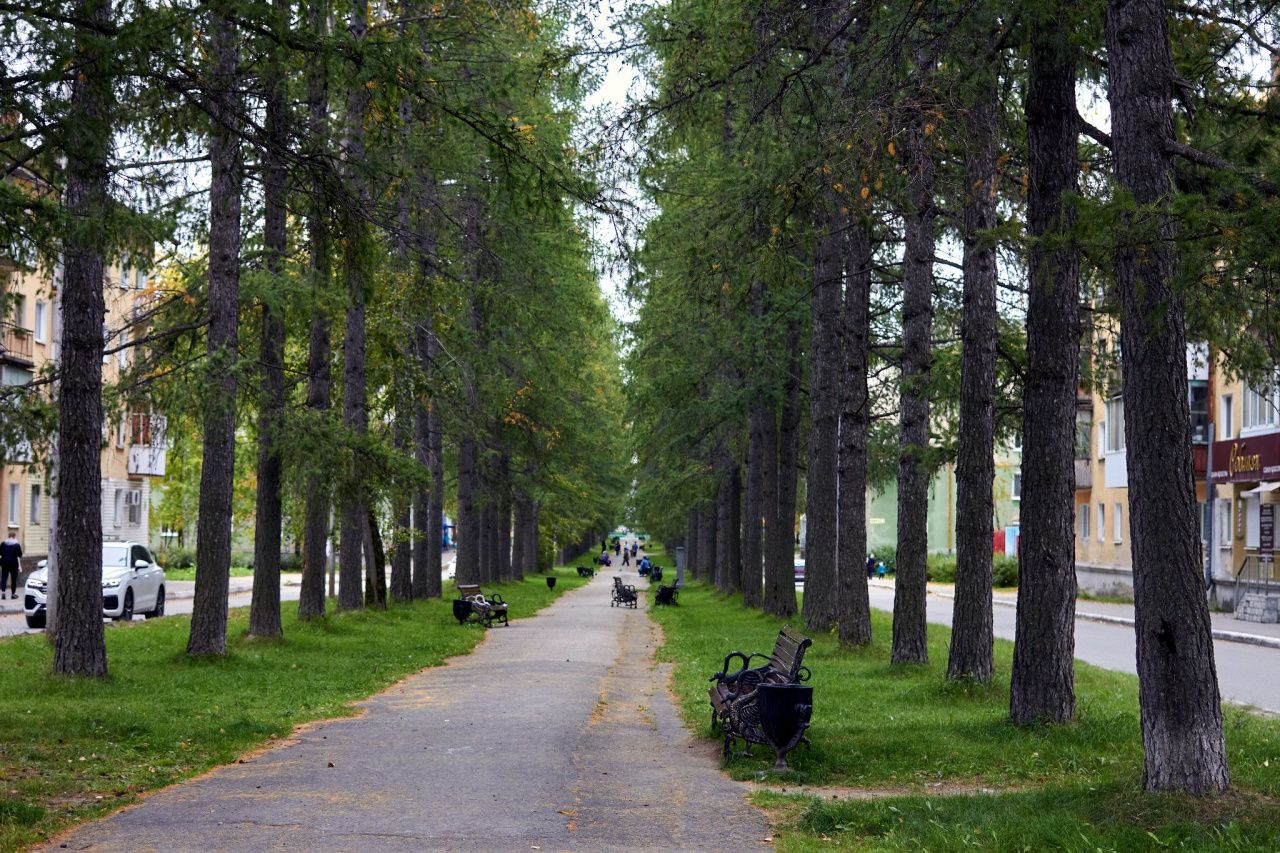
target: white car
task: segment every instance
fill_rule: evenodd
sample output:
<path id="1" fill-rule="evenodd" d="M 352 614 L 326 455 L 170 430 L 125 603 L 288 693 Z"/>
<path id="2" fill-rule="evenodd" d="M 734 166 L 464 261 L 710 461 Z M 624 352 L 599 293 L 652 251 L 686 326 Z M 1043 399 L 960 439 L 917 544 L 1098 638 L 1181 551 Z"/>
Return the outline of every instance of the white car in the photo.
<path id="1" fill-rule="evenodd" d="M 143 613 L 148 619 L 164 615 L 165 597 L 165 576 L 148 548 L 137 542 L 105 542 L 102 553 L 102 571 L 103 617 L 124 621 L 131 620 L 135 612 Z M 46 621 L 47 593 L 47 561 L 41 561 L 37 569 L 27 579 L 24 592 L 24 611 L 28 628 L 44 628 Z"/>

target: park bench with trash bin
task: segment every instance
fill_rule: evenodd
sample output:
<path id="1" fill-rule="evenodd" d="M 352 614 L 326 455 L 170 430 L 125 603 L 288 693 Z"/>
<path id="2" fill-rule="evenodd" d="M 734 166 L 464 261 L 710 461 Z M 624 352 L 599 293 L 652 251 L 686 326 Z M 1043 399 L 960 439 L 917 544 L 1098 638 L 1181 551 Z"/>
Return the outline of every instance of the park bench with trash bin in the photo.
<path id="1" fill-rule="evenodd" d="M 453 603 L 453 613 L 461 625 L 470 621 L 482 624 L 486 627 L 490 627 L 496 622 L 500 622 L 505 626 L 509 625 L 507 604 L 500 594 L 492 593 L 487 596 L 483 594 L 479 585 L 471 584 L 457 584 L 458 597 Z"/>
<path id="2" fill-rule="evenodd" d="M 621 576 L 614 576 L 614 583 L 612 594 L 611 606 L 625 606 L 633 609 L 637 607 L 638 598 L 635 586 L 623 584 Z"/>
<path id="3" fill-rule="evenodd" d="M 749 746 L 754 743 L 771 745 L 777 752 L 779 769 L 786 768 L 785 756 L 800 743 L 809 743 L 805 736 L 812 710 L 812 688 L 802 683 L 809 680 L 812 671 L 803 664 L 804 654 L 813 641 L 786 626 L 779 631 L 772 654 L 732 652 L 725 657 L 722 670 L 712 676 L 709 692 L 712 726 L 724 735 L 723 755 L 727 759 L 730 755 L 734 739 L 741 739 Z M 766 662 L 754 667 L 750 666 L 757 658 Z M 729 671 L 735 659 L 739 665 L 736 670 Z"/>

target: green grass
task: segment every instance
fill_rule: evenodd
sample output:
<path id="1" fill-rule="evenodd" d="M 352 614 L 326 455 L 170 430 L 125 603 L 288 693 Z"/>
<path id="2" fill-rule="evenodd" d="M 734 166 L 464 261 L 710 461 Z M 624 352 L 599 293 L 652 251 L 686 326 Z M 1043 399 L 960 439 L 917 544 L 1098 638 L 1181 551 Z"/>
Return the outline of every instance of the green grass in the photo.
<path id="1" fill-rule="evenodd" d="M 164 570 L 166 580 L 173 581 L 194 581 L 196 571 L 194 567 L 188 568 L 166 568 Z M 248 567 L 232 567 L 230 571 L 230 577 L 252 577 L 253 573 L 253 569 Z"/>
<path id="2" fill-rule="evenodd" d="M 51 677 L 51 648 L 42 635 L 19 636 L 0 642 L 0 850 L 12 850 L 41 841 L 67 825 L 89 819 L 136 800 L 140 793 L 190 777 L 274 739 L 287 736 L 297 723 L 352 714 L 350 703 L 377 692 L 410 673 L 471 650 L 485 633 L 479 626 L 460 626 L 452 616 L 449 589 L 445 598 L 375 611 L 335 614 L 307 625 L 296 620 L 294 603 L 285 604 L 284 642 L 247 639 L 247 609 L 232 611 L 227 657 L 194 661 L 184 653 L 190 619 L 182 616 L 110 627 L 106 633 L 111 677 L 103 681 Z M 542 575 L 493 587 L 509 602 L 511 619 L 529 616 L 560 594 L 583 583 L 572 569 L 560 569 L 556 590 L 549 591 Z"/>
<path id="3" fill-rule="evenodd" d="M 792 771 L 779 785 L 848 786 L 900 795 L 889 799 L 851 802 L 762 795 L 762 804 L 780 809 L 782 849 L 801 850 L 833 844 L 872 850 L 981 848 L 1002 850 L 1155 848 L 1165 841 L 1193 849 L 1280 849 L 1280 793 L 1280 723 L 1228 705 L 1224 711 L 1235 791 L 1224 798 L 1197 800 L 1173 796 L 1149 797 L 1140 793 L 1142 762 L 1135 677 L 1077 663 L 1078 721 L 1068 726 L 1016 727 L 1006 721 L 1012 643 L 996 640 L 997 679 L 991 686 L 954 685 L 944 682 L 949 630 L 930 625 L 930 665 L 889 666 L 890 616 L 874 613 L 874 643 L 866 649 L 840 650 L 832 635 L 817 636 L 805 659 L 814 672 L 813 745 L 791 753 Z M 707 680 L 731 650 L 768 652 L 781 622 L 694 583 L 681 592 L 680 607 L 652 609 L 664 628 L 666 642 L 659 655 L 676 663 L 676 688 L 687 722 L 710 738 Z M 772 765 L 771 750 L 757 747 L 758 758 L 732 758 L 727 769 L 737 779 L 755 778 Z M 946 795 L 979 787 L 994 789 L 997 794 Z"/>

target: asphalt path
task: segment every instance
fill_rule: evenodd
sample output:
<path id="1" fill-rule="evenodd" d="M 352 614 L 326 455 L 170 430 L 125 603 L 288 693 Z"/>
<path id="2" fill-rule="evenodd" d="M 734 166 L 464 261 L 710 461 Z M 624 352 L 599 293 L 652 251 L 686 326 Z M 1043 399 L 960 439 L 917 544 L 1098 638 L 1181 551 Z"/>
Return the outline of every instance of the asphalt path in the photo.
<path id="1" fill-rule="evenodd" d="M 746 802 L 747 789 L 719 772 L 717 744 L 689 738 L 669 694 L 670 665 L 653 661 L 659 631 L 642 608 L 611 608 L 611 572 L 565 594 L 539 614 L 490 631 L 474 652 L 417 674 L 360 704 L 361 716 L 315 724 L 296 732 L 290 743 L 153 794 L 137 806 L 75 830 L 51 843 L 48 849 L 108 851 L 302 850 L 311 851 L 388 850 L 772 850 L 768 820 Z"/>
<path id="2" fill-rule="evenodd" d="M 1274 713 L 1280 713 L 1280 657 L 1280 649 L 1266 648 L 1235 642 L 1215 640 L 1214 647 L 1221 694 L 1224 700 L 1255 707 Z M 1077 619 L 1075 633 L 1075 658 L 1103 668 L 1136 674 L 1136 644 L 1134 630 L 1131 626 Z M 952 618 L 953 600 L 931 592 L 927 601 L 927 618 L 930 623 L 950 626 Z M 996 605 L 993 609 L 994 635 L 1011 640 L 1015 639 L 1015 607 Z M 893 589 L 871 584 L 870 599 L 872 608 L 893 612 Z M 1089 605 L 1082 601 L 1078 606 L 1083 609 Z"/>

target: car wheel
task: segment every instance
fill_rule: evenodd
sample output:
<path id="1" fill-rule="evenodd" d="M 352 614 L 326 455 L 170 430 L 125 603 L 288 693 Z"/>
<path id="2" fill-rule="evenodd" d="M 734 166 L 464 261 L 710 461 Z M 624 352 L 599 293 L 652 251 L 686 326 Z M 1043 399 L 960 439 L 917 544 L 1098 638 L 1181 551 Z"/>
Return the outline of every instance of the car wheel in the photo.
<path id="1" fill-rule="evenodd" d="M 161 617 L 164 615 L 165 603 L 165 591 L 163 587 L 158 590 L 154 610 L 145 614 L 147 619 Z"/>
<path id="2" fill-rule="evenodd" d="M 26 615 L 26 623 L 28 628 L 35 629 L 43 629 L 46 625 L 46 611 L 41 611 L 33 615 Z"/>
<path id="3" fill-rule="evenodd" d="M 134 599 L 132 589 L 127 589 L 123 600 L 123 604 L 120 615 L 116 617 L 117 621 L 128 621 L 132 620 Z"/>

